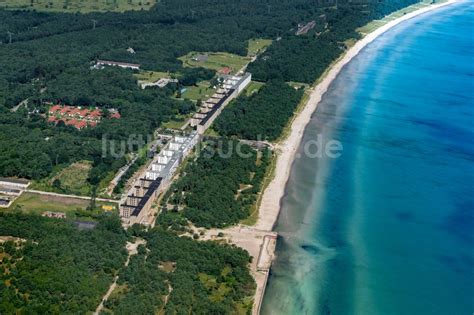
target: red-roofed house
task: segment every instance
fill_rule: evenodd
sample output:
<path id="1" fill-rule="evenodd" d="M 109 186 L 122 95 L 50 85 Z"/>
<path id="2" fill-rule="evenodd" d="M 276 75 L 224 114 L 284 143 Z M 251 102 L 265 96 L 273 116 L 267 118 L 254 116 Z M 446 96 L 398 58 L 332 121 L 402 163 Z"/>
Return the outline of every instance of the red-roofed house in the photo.
<path id="1" fill-rule="evenodd" d="M 228 75 L 232 72 L 232 68 L 228 67 L 225 67 L 220 69 L 219 68 L 218 73 Z"/>
<path id="2" fill-rule="evenodd" d="M 87 127 L 87 123 L 85 121 L 81 120 L 82 121 L 77 121 L 77 123 L 75 125 L 76 128 L 80 130 L 81 129 Z"/>
<path id="3" fill-rule="evenodd" d="M 56 105 L 52 106 L 49 110 L 49 114 L 55 114 L 63 107 L 60 105 Z"/>
<path id="4" fill-rule="evenodd" d="M 75 117 L 80 115 L 78 114 L 82 111 L 78 108 L 75 108 L 71 109 L 68 113 L 68 115 L 71 117 Z"/>
<path id="5" fill-rule="evenodd" d="M 76 119 L 72 119 L 70 120 L 64 120 L 65 124 L 67 125 L 71 125 L 75 126 L 76 125 L 78 121 Z"/>
<path id="6" fill-rule="evenodd" d="M 110 118 L 119 119 L 121 118 L 121 116 L 119 112 L 115 112 L 111 114 L 110 117 Z"/>
<path id="7" fill-rule="evenodd" d="M 69 112 L 72 108 L 69 106 L 65 106 L 58 112 L 63 115 Z"/>
<path id="8" fill-rule="evenodd" d="M 82 129 L 88 126 L 95 127 L 100 121 L 103 115 L 101 110 L 97 106 L 94 110 L 86 109 L 81 109 L 81 107 L 77 107 L 65 105 L 54 105 L 49 109 L 48 114 L 49 112 L 48 122 L 53 123 L 58 123 L 62 121 L 65 125 L 72 126 L 78 129 Z M 117 109 L 109 109 L 110 118 L 119 119 L 121 118 L 121 116 Z"/>
<path id="9" fill-rule="evenodd" d="M 100 111 L 96 109 L 97 110 L 92 111 L 87 118 L 92 120 L 96 120 L 100 119 L 102 115 L 101 111 Z"/>
<path id="10" fill-rule="evenodd" d="M 86 109 L 82 109 L 84 110 L 80 110 L 78 114 L 79 117 L 84 118 L 88 116 L 90 112 L 90 110 Z"/>

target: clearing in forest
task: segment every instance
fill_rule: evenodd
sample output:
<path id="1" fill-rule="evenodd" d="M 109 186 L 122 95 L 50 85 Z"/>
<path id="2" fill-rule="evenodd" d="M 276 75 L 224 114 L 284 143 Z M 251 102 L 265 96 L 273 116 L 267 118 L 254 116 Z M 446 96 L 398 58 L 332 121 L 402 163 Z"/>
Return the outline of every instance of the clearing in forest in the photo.
<path id="1" fill-rule="evenodd" d="M 101 207 L 105 205 L 107 209 L 112 209 L 113 211 L 117 211 L 116 205 L 111 203 L 101 202 L 96 202 L 96 209 L 92 211 L 86 209 L 90 206 L 90 200 L 67 197 L 46 195 L 42 195 L 25 191 L 9 208 L 3 212 L 20 212 L 30 214 L 42 214 L 47 211 L 58 212 L 65 213 L 67 218 L 75 218 L 77 217 L 97 215 L 106 211 Z"/>
<path id="2" fill-rule="evenodd" d="M 230 69 L 230 74 L 235 74 L 241 69 L 250 61 L 248 57 L 245 57 L 229 53 L 223 52 L 202 53 L 196 52 L 191 52 L 186 55 L 179 58 L 177 58 L 183 62 L 183 66 L 188 67 L 201 67 L 218 71 L 218 72 L 227 70 L 226 68 Z"/>
<path id="3" fill-rule="evenodd" d="M 249 57 L 253 57 L 258 55 L 262 53 L 271 45 L 273 41 L 269 39 L 264 39 L 258 38 L 260 39 L 251 39 L 249 40 L 248 51 L 248 55 Z"/>
<path id="4" fill-rule="evenodd" d="M 216 89 L 212 87 L 210 82 L 208 81 L 200 81 L 194 86 L 186 87 L 184 92 L 182 94 L 182 98 L 187 99 L 189 99 L 194 101 L 201 100 L 205 100 L 212 96 L 215 93 Z"/>

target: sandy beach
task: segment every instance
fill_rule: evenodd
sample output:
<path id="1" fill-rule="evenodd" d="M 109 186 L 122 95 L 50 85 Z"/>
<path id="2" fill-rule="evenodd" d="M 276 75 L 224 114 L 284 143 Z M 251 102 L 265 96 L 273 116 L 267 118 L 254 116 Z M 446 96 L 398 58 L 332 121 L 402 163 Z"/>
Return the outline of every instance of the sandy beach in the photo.
<path id="1" fill-rule="evenodd" d="M 459 0 L 449 0 L 449 1 L 419 9 L 387 23 L 366 36 L 349 49 L 341 59 L 333 65 L 321 82 L 312 89 L 309 99 L 301 112 L 295 118 L 292 123 L 289 136 L 283 141 L 276 146 L 277 158 L 275 173 L 274 177 L 264 192 L 259 210 L 259 216 L 255 228 L 259 230 L 264 230 L 271 231 L 277 221 L 280 210 L 280 203 L 285 191 L 285 187 L 288 180 L 295 155 L 303 136 L 304 131 L 312 116 L 326 91 L 345 65 L 351 61 L 362 49 L 391 28 L 405 21 L 413 18 L 419 15 L 457 2 Z"/>
<path id="2" fill-rule="evenodd" d="M 449 1 L 425 7 L 407 14 L 401 17 L 391 21 L 377 29 L 360 40 L 352 47 L 336 62 L 330 68 L 319 83 L 310 89 L 310 96 L 303 108 L 294 118 L 291 124 L 289 134 L 287 138 L 274 146 L 277 156 L 274 177 L 264 191 L 259 209 L 258 219 L 254 227 L 240 225 L 224 229 L 214 229 L 203 231 L 202 240 L 220 239 L 246 249 L 254 259 L 251 265 L 251 272 L 257 284 L 252 314 L 259 315 L 272 261 L 275 259 L 276 233 L 272 231 L 280 213 L 280 203 L 285 191 L 286 184 L 289 178 L 290 171 L 306 127 L 326 91 L 345 65 L 349 63 L 362 49 L 391 28 L 405 21 L 427 12 L 455 3 L 460 0 L 449 0 Z M 218 233 L 223 233 L 224 237 L 219 237 Z M 264 241 L 270 239 L 270 242 Z"/>

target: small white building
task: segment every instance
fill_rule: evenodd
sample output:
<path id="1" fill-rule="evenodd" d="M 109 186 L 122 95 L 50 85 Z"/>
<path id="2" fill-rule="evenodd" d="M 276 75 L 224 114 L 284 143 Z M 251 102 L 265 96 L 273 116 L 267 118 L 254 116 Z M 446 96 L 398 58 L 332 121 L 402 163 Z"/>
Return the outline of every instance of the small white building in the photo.
<path id="1" fill-rule="evenodd" d="M 31 183 L 27 180 L 21 179 L 16 179 L 4 178 L 0 177 L 0 186 L 2 186 L 12 188 L 23 189 L 21 190 L 27 189 L 30 184 Z"/>
<path id="2" fill-rule="evenodd" d="M 131 69 L 138 70 L 140 69 L 140 65 L 138 64 L 127 63 L 121 62 L 112 61 L 102 60 L 97 60 L 95 67 L 98 68 L 100 68 L 104 66 L 117 66 L 123 68 L 127 68 Z"/>
<path id="3" fill-rule="evenodd" d="M 135 183 L 134 187 L 130 189 L 127 195 L 122 198 L 120 208 L 120 214 L 124 223 L 128 225 L 136 223 L 146 223 L 147 219 L 151 212 L 152 203 L 157 198 L 160 193 L 164 191 L 169 187 L 172 178 L 176 172 L 180 164 L 200 140 L 200 135 L 196 132 L 192 132 L 191 134 L 174 136 L 162 151 L 157 155 L 152 163 Z M 177 150 L 172 149 L 177 148 Z"/>
<path id="4" fill-rule="evenodd" d="M 30 184 L 29 180 L 20 179 L 16 179 L 4 178 L 0 177 L 0 208 L 5 208 L 10 207 L 13 202 L 27 189 Z"/>
<path id="5" fill-rule="evenodd" d="M 160 88 L 162 88 L 166 86 L 170 83 L 176 83 L 180 82 L 176 79 L 162 78 L 157 81 L 153 82 L 143 81 L 138 81 L 138 83 L 142 89 L 144 89 L 148 87 L 152 87 L 157 86 Z"/>

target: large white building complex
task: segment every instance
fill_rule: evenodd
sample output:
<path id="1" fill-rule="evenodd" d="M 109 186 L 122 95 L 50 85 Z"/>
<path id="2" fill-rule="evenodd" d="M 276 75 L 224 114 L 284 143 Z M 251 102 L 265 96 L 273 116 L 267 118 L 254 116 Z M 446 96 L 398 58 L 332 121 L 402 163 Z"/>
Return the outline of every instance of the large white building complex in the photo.
<path id="1" fill-rule="evenodd" d="M 131 225 L 135 223 L 145 223 L 153 203 L 161 192 L 167 189 L 176 171 L 181 163 L 198 143 L 200 138 L 198 133 L 195 131 L 186 135 L 175 135 L 172 139 L 153 159 L 153 160 L 147 168 L 140 176 L 121 203 L 120 208 L 120 216 L 125 223 Z"/>
<path id="2" fill-rule="evenodd" d="M 242 76 L 226 75 L 222 75 L 223 82 L 221 87 L 207 100 L 203 102 L 197 113 L 192 118 L 190 122 L 191 127 L 196 127 L 199 134 L 203 134 L 209 127 L 230 101 L 236 97 L 250 84 L 252 76 L 250 73 L 246 73 Z"/>
<path id="3" fill-rule="evenodd" d="M 222 75 L 221 78 L 222 83 L 215 93 L 207 100 L 203 102 L 197 113 L 190 119 L 190 126 L 197 129 L 188 134 L 173 136 L 163 149 L 156 155 L 143 173 L 138 178 L 127 194 L 122 200 L 120 206 L 120 216 L 125 224 L 130 225 L 137 223 L 148 225 L 152 220 L 152 206 L 159 194 L 167 189 L 177 170 L 181 163 L 187 156 L 200 140 L 201 136 L 209 127 L 230 101 L 236 97 L 250 84 L 252 76 L 249 72 L 241 76 L 229 75 Z"/>

